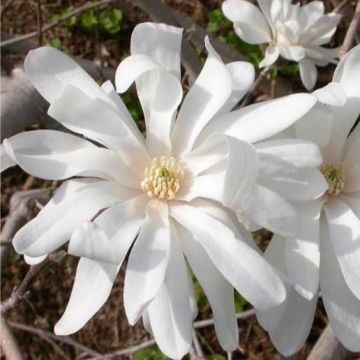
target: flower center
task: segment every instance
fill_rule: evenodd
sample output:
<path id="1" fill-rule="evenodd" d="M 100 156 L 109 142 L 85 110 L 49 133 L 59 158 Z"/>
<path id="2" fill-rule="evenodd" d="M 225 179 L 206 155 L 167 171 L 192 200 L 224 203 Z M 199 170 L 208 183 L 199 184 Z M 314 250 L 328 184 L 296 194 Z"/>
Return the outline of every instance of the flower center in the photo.
<path id="1" fill-rule="evenodd" d="M 162 156 L 160 158 L 156 157 L 152 160 L 150 167 L 146 167 L 144 171 L 144 180 L 140 183 L 142 190 L 146 193 L 149 198 L 157 197 L 161 199 L 172 200 L 180 188 L 180 183 L 184 176 L 184 173 L 180 166 L 177 166 L 174 158 Z"/>
<path id="2" fill-rule="evenodd" d="M 330 195 L 336 196 L 340 194 L 344 188 L 345 178 L 343 167 L 339 164 L 336 164 L 326 163 L 322 165 L 320 169 L 322 173 L 328 182 L 329 188 L 327 192 Z"/>

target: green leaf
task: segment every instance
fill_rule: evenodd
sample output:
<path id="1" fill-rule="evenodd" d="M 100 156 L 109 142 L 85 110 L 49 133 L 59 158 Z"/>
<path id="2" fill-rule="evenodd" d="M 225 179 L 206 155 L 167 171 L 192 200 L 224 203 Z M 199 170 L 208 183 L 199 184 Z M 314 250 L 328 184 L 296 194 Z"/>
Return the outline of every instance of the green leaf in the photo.
<path id="1" fill-rule="evenodd" d="M 226 357 L 222 356 L 224 355 L 218 354 L 213 354 L 208 357 L 209 359 L 210 360 L 227 360 Z"/>
<path id="2" fill-rule="evenodd" d="M 100 29 L 105 33 L 109 35 L 113 35 L 118 33 L 120 30 L 123 17 L 122 11 L 118 9 L 114 9 L 110 11 L 105 11 L 101 13 L 99 17 L 99 21 Z"/>
<path id="3" fill-rule="evenodd" d="M 244 311 L 244 307 L 247 305 L 247 301 L 242 296 L 237 293 L 235 295 L 235 309 L 236 313 L 239 313 Z"/>
<path id="4" fill-rule="evenodd" d="M 133 359 L 136 360 L 165 360 L 166 358 L 161 352 L 157 346 L 155 345 L 152 346 L 136 352 L 133 356 Z"/>
<path id="5" fill-rule="evenodd" d="M 81 17 L 80 22 L 82 27 L 86 29 L 92 29 L 96 27 L 98 23 L 97 17 L 96 16 L 93 10 L 89 10 L 81 15 Z"/>
<path id="6" fill-rule="evenodd" d="M 57 49 L 59 49 L 61 46 L 61 40 L 58 38 L 54 38 L 52 39 L 47 43 L 51 46 Z"/>

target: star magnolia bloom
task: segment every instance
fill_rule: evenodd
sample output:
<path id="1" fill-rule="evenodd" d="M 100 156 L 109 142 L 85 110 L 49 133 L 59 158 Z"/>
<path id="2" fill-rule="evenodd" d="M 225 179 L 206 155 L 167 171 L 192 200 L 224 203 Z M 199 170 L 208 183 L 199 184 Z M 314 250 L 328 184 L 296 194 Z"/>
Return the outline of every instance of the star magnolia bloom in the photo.
<path id="1" fill-rule="evenodd" d="M 325 66 L 331 63 L 337 63 L 334 59 L 338 53 L 338 49 L 331 49 L 320 47 L 329 42 L 335 31 L 341 16 L 334 13 L 324 14 L 324 3 L 320 1 L 313 1 L 301 7 L 298 3 L 293 5 L 290 0 L 258 0 L 261 12 L 256 6 L 245 0 L 225 0 L 222 6 L 225 16 L 234 23 L 234 29 L 237 35 L 246 42 L 253 44 L 267 43 L 265 57 L 259 66 L 266 67 L 274 64 L 280 55 L 288 60 L 298 62 L 302 81 L 307 90 L 311 90 L 315 85 L 317 78 L 317 71 L 316 66 Z"/>
<path id="2" fill-rule="evenodd" d="M 278 268 L 287 283 L 287 300 L 280 306 L 268 312 L 258 311 L 258 319 L 268 331 L 273 342 L 280 352 L 288 356 L 298 351 L 305 342 L 313 322 L 319 290 L 332 328 L 344 346 L 353 351 L 360 351 L 360 161 L 360 124 L 351 131 L 360 113 L 360 45 L 348 53 L 338 66 L 335 72 L 333 82 L 319 91 L 319 99 L 326 104 L 320 103 L 302 119 L 295 124 L 294 133 L 297 137 L 316 142 L 322 150 L 324 161 L 320 168 L 328 184 L 328 190 L 317 200 L 296 203 L 300 217 L 300 236 L 295 238 L 285 238 L 275 235 L 266 253 L 266 258 Z"/>
<path id="3" fill-rule="evenodd" d="M 76 176 L 82 177 L 66 181 L 39 214 L 16 234 L 13 244 L 17 252 L 25 255 L 28 262 L 38 262 L 70 239 L 69 253 L 80 257 L 73 289 L 66 311 L 55 327 L 55 333 L 64 335 L 78 331 L 95 314 L 108 298 L 114 281 L 124 259 L 131 248 L 127 264 L 124 289 L 124 306 L 130 323 L 134 325 L 142 316 L 146 328 L 151 331 L 162 351 L 170 357 L 180 358 L 189 350 L 192 336 L 192 321 L 196 311 L 192 295 L 192 286 L 184 260 L 185 256 L 204 289 L 212 307 L 217 335 L 223 348 L 229 351 L 236 349 L 238 337 L 233 295 L 233 286 L 254 306 L 265 310 L 283 302 L 285 290 L 278 276 L 269 264 L 263 260 L 250 235 L 222 205 L 230 205 L 243 216 L 257 223 L 287 234 L 295 232 L 296 213 L 289 203 L 275 192 L 287 173 L 292 182 L 307 184 L 314 176 L 307 168 L 312 163 L 321 164 L 317 148 L 304 141 L 259 142 L 289 127 L 316 104 L 316 96 L 309 94 L 298 94 L 229 112 L 249 88 L 254 78 L 254 69 L 249 63 L 237 62 L 225 65 L 206 39 L 206 46 L 209 54 L 201 73 L 183 100 L 180 73 L 181 29 L 158 24 L 146 23 L 136 26 L 131 39 L 131 56 L 121 63 L 116 74 L 116 89 L 123 93 L 135 80 L 147 127 L 146 139 L 141 134 L 109 81 L 100 87 L 73 61 L 56 49 L 44 47 L 30 52 L 25 61 L 25 69 L 35 87 L 50 104 L 48 114 L 68 129 L 89 139 L 58 131 L 49 130 L 29 131 L 5 140 L 2 149 L 3 168 L 17 164 L 28 173 L 42 178 L 60 180 Z M 282 169 L 294 160 L 294 165 L 285 173 Z M 309 156 L 299 159 L 299 150 Z M 304 198 L 313 197 L 313 189 Z M 294 176 L 299 172 L 304 178 Z"/>

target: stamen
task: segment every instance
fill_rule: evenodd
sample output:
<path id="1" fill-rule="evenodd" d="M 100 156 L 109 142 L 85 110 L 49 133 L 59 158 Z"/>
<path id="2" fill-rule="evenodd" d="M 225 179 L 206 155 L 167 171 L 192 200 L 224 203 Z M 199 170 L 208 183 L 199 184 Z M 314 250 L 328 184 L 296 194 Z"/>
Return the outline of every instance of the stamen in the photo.
<path id="1" fill-rule="evenodd" d="M 140 185 L 142 189 L 147 195 L 150 198 L 159 197 L 157 198 L 169 200 L 173 199 L 180 188 L 180 181 L 184 178 L 184 173 L 181 167 L 177 166 L 174 158 L 162 156 L 159 158 L 155 157 L 152 162 L 150 167 L 145 168 L 144 173 L 144 179 Z"/>
<path id="2" fill-rule="evenodd" d="M 342 165 L 338 164 L 337 164 L 326 163 L 322 165 L 320 169 L 322 173 L 328 182 L 329 188 L 327 192 L 330 195 L 335 196 L 339 195 L 342 191 L 344 187 L 345 183 L 345 176 L 344 171 Z"/>

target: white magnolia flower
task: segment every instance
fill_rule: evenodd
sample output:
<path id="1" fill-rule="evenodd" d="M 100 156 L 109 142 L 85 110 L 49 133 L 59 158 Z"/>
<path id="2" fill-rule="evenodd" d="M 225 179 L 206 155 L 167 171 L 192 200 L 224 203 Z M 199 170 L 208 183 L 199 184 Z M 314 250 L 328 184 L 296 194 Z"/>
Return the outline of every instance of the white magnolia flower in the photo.
<path id="1" fill-rule="evenodd" d="M 317 71 L 316 66 L 325 66 L 331 63 L 336 63 L 338 49 L 332 49 L 321 47 L 331 40 L 341 16 L 335 13 L 324 14 L 324 3 L 320 1 L 312 1 L 301 7 L 299 3 L 293 5 L 290 0 L 258 0 L 261 12 L 256 6 L 245 0 L 225 0 L 222 7 L 225 16 L 234 23 L 234 29 L 237 35 L 246 42 L 253 44 L 268 43 L 264 57 L 259 67 L 266 67 L 274 64 L 280 55 L 288 60 L 298 62 L 302 81 L 307 90 L 311 90 L 315 85 L 317 78 Z"/>
<path id="2" fill-rule="evenodd" d="M 158 24 L 144 23 L 136 27 L 131 38 L 131 56 L 121 63 L 116 74 L 116 89 L 123 93 L 135 80 L 147 127 L 145 140 L 109 81 L 100 87 L 73 61 L 55 49 L 43 47 L 29 53 L 25 62 L 25 69 L 35 87 L 50 104 L 48 113 L 63 126 L 87 139 L 63 132 L 50 130 L 29 131 L 7 139 L 2 146 L 3 168 L 17 164 L 28 173 L 42 178 L 59 180 L 78 177 L 65 182 L 39 214 L 16 234 L 13 247 L 30 262 L 38 262 L 70 239 L 69 253 L 80 257 L 73 289 L 67 309 L 55 328 L 57 334 L 70 334 L 84 326 L 106 301 L 123 260 L 131 249 L 127 264 L 124 289 L 124 304 L 129 323 L 134 324 L 143 316 L 145 327 L 152 332 L 162 351 L 170 357 L 179 358 L 187 352 L 191 343 L 192 319 L 196 314 L 192 293 L 192 287 L 184 260 L 184 254 L 205 291 L 213 310 L 217 335 L 223 348 L 230 351 L 237 347 L 238 333 L 234 307 L 233 286 L 255 307 L 265 310 L 283 302 L 285 294 L 284 287 L 272 267 L 265 262 L 246 231 L 221 204 L 229 205 L 245 218 L 285 234 L 293 234 L 296 226 L 296 214 L 292 206 L 275 191 L 288 179 L 288 192 L 293 192 L 294 184 L 302 184 L 305 198 L 313 198 L 323 184 L 306 187 L 317 174 L 307 168 L 320 163 L 318 149 L 307 142 L 286 140 L 260 142 L 288 127 L 305 114 L 317 103 L 313 94 L 298 94 L 232 111 L 254 80 L 254 69 L 249 63 L 237 62 L 225 65 L 206 40 L 209 55 L 199 76 L 183 100 L 180 79 L 180 57 L 181 29 Z"/>
<path id="3" fill-rule="evenodd" d="M 269 331 L 271 339 L 279 351 L 287 356 L 299 350 L 306 340 L 313 322 L 319 290 L 332 328 L 344 346 L 353 351 L 360 351 L 360 127 L 359 123 L 353 128 L 360 113 L 360 45 L 346 55 L 336 69 L 332 83 L 318 92 L 320 103 L 302 119 L 297 122 L 292 130 L 297 137 L 316 142 L 322 150 L 324 161 L 320 168 L 329 185 L 328 191 L 316 200 L 296 203 L 300 218 L 300 236 L 295 238 L 285 238 L 275 234 L 265 255 L 282 273 L 287 284 L 287 300 L 280 306 L 268 312 L 258 311 L 258 317 L 263 326 Z"/>

